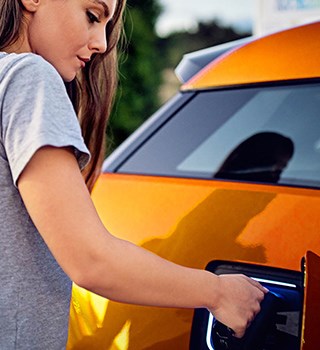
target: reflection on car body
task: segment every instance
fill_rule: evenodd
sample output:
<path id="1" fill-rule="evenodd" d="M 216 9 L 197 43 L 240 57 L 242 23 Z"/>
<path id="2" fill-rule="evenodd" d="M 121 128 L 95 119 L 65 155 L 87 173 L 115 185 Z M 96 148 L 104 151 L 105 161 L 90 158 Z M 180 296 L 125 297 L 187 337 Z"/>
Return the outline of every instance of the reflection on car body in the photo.
<path id="1" fill-rule="evenodd" d="M 68 349 L 224 349 L 317 349 L 320 345 L 317 333 L 317 326 L 320 319 L 320 287 L 319 283 L 320 225 L 320 48 L 319 43 L 320 23 L 316 22 L 256 39 L 250 39 L 214 49 L 211 62 L 182 85 L 180 92 L 153 116 L 112 154 L 104 163 L 103 172 L 94 189 L 93 198 L 101 219 L 112 233 L 142 246 L 174 262 L 219 273 L 244 273 L 264 283 L 275 297 L 240 343 L 236 344 L 228 332 L 214 321 L 214 317 L 205 310 L 182 310 L 138 307 L 114 303 L 74 286 Z M 180 65 L 179 72 L 185 75 Z"/>

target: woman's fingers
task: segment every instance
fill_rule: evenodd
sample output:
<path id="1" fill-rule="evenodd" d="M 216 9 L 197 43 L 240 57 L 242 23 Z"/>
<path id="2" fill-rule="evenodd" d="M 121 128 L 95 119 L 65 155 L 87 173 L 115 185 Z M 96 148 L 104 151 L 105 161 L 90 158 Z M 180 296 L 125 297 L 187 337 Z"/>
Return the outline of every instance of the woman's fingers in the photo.
<path id="1" fill-rule="evenodd" d="M 220 302 L 215 310 L 213 310 L 213 313 L 217 319 L 235 332 L 235 337 L 240 338 L 245 334 L 245 332 L 261 309 L 260 304 L 268 290 L 262 286 L 258 282 L 243 275 L 219 275 L 220 283 Z"/>
<path id="2" fill-rule="evenodd" d="M 257 281 L 244 275 L 242 276 L 247 279 L 249 283 L 250 282 L 253 285 L 259 289 L 264 293 L 270 292 L 269 291 L 269 290 L 263 286 Z"/>

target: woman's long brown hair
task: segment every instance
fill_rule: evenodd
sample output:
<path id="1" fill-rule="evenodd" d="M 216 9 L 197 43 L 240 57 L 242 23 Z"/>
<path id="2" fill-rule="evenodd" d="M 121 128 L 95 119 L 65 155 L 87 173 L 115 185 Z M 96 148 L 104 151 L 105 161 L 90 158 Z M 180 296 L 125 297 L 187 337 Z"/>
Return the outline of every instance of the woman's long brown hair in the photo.
<path id="1" fill-rule="evenodd" d="M 116 10 L 112 20 L 108 23 L 106 28 L 107 50 L 104 54 L 95 54 L 85 68 L 80 72 L 75 80 L 66 84 L 67 91 L 78 116 L 81 127 L 84 140 L 91 153 L 91 161 L 83 171 L 83 175 L 89 190 L 91 191 L 96 180 L 100 173 L 103 160 L 105 155 L 106 135 L 106 127 L 113 103 L 116 88 L 118 79 L 117 64 L 117 44 L 121 33 L 122 25 L 122 15 L 125 4 L 125 0 L 117 0 Z M 23 23 L 23 7 L 20 0 L 0 0 L 0 51 L 18 41 Z"/>

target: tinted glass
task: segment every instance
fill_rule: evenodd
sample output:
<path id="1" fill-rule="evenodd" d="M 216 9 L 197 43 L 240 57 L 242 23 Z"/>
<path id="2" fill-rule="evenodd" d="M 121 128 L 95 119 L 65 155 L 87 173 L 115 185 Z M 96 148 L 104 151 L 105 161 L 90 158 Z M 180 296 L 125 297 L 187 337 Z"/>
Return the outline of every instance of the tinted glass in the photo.
<path id="1" fill-rule="evenodd" d="M 235 179 L 246 181 L 320 187 L 320 83 L 314 84 L 276 87 L 243 88 L 235 90 L 220 90 L 199 92 L 187 105 L 176 114 L 120 167 L 119 172 L 212 179 L 213 178 Z"/>

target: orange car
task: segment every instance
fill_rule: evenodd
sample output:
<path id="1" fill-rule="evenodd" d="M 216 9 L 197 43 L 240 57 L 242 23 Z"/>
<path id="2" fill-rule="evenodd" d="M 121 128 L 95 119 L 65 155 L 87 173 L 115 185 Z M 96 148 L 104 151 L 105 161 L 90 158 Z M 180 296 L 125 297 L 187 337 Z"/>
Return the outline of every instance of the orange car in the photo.
<path id="1" fill-rule="evenodd" d="M 68 349 L 156 350 L 169 349 L 250 349 L 297 350 L 320 349 L 320 337 L 317 330 L 320 318 L 320 229 L 320 21 L 255 39 L 232 43 L 186 56 L 179 68 L 180 74 L 188 80 L 181 88 L 180 92 L 153 116 L 105 161 L 102 174 L 93 192 L 93 200 L 104 224 L 114 235 L 129 240 L 179 264 L 208 270 L 217 273 L 245 273 L 268 287 L 272 297 L 252 324 L 243 339 L 237 342 L 223 325 L 219 324 L 207 310 L 166 309 L 125 305 L 109 301 L 74 286 Z"/>

